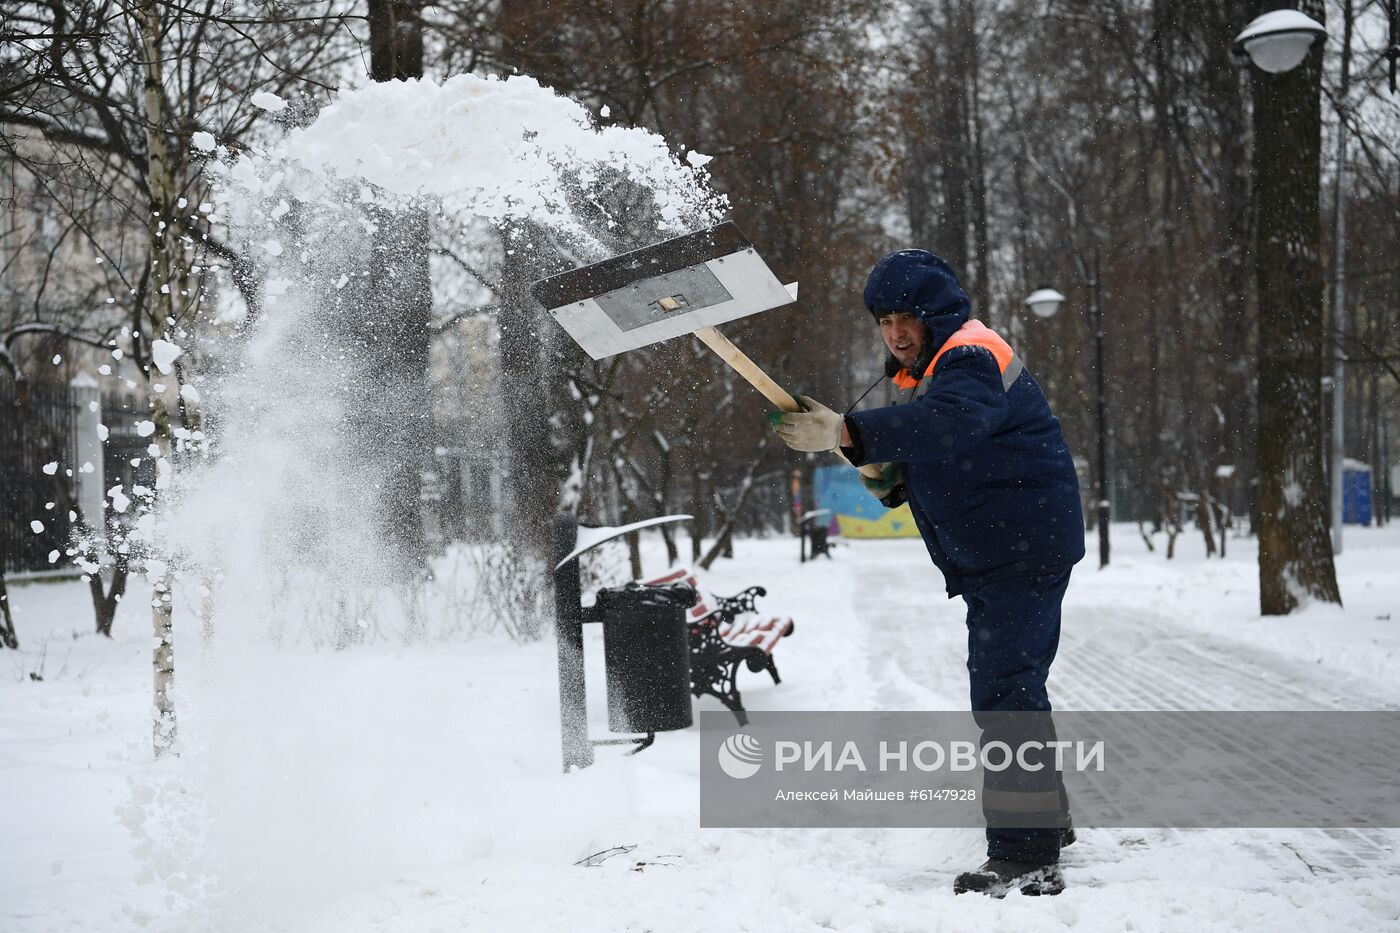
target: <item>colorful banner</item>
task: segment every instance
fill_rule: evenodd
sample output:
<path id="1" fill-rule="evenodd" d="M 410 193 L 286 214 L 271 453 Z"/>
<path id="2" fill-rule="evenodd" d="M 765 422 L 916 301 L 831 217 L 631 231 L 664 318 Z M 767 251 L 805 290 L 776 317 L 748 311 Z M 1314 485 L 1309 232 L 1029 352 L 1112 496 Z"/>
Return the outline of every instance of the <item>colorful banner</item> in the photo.
<path id="1" fill-rule="evenodd" d="M 871 496 L 861 485 L 858 472 L 849 466 L 828 466 L 816 468 L 813 476 L 815 508 L 830 509 L 834 514 L 835 532 L 847 538 L 884 538 L 917 537 L 919 533 L 907 504 L 893 510 L 887 509 Z"/>

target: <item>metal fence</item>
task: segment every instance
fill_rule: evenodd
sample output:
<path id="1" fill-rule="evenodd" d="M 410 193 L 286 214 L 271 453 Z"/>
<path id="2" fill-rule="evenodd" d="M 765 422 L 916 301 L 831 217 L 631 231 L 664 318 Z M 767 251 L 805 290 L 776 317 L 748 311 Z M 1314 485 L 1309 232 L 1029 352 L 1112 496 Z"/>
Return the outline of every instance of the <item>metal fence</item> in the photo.
<path id="1" fill-rule="evenodd" d="M 156 468 L 153 459 L 146 454 L 152 439 L 138 435 L 137 423 L 150 418 L 150 400 L 132 393 L 122 394 L 105 394 L 101 401 L 102 423 L 107 427 L 107 437 L 103 444 L 103 490 L 109 489 L 121 483 L 129 492 L 134 485 L 155 486 Z"/>
<path id="2" fill-rule="evenodd" d="M 63 464 L 68 459 L 77 407 L 67 386 L 36 384 L 21 386 L 7 379 L 0 381 L 0 562 L 5 572 L 50 568 L 49 553 L 66 549 L 72 527 L 67 511 L 55 505 L 63 498 L 57 484 L 72 484 Z M 51 475 L 44 471 L 49 464 L 56 464 Z"/>
<path id="3" fill-rule="evenodd" d="M 101 395 L 91 377 L 80 377 L 71 384 L 37 383 L 17 384 L 11 380 L 0 380 L 0 568 L 7 573 L 61 569 L 73 563 L 68 553 L 78 515 L 89 524 L 107 521 L 103 492 L 116 484 L 153 483 L 154 466 L 144 452 L 148 442 L 138 435 L 136 427 L 149 403 L 133 395 Z M 106 425 L 107 439 L 99 438 L 97 425 Z"/>

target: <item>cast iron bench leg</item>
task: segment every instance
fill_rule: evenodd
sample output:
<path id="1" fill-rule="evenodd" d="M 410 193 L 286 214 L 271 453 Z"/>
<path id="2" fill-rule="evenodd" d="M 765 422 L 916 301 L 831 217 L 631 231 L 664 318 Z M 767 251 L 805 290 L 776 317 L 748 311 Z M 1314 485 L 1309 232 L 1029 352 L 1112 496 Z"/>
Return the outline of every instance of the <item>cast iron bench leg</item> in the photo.
<path id="1" fill-rule="evenodd" d="M 780 684 L 781 680 L 773 656 L 769 653 L 765 669 L 766 669 L 775 684 Z"/>
<path id="2" fill-rule="evenodd" d="M 707 671 L 712 676 L 698 677 L 692 687 L 693 694 L 698 697 L 703 694 L 714 696 L 735 715 L 740 726 L 747 725 L 748 720 L 737 685 L 737 668 L 742 659 L 737 657 L 730 660 L 717 663 Z"/>

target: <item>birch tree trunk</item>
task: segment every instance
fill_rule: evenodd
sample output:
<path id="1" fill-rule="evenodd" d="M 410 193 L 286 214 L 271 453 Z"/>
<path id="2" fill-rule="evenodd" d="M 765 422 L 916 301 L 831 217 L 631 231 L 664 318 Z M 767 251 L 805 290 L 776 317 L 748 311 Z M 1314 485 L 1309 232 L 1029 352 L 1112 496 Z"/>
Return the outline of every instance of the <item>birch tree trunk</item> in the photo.
<path id="1" fill-rule="evenodd" d="M 1321 264 L 1319 203 L 1321 130 L 1320 97 L 1322 51 L 1314 48 L 1303 64 L 1286 74 L 1270 75 L 1254 67 L 1255 200 L 1258 212 L 1256 263 L 1259 303 L 1258 463 L 1260 476 L 1259 561 L 1261 614 L 1288 615 L 1307 597 L 1340 604 L 1328 524 L 1328 500 L 1323 475 L 1323 272 Z M 1326 13 L 1321 0 L 1305 0 L 1301 10 L 1321 23 Z"/>
<path id="2" fill-rule="evenodd" d="M 161 25 L 157 0 L 143 0 L 136 9 L 142 41 L 149 208 L 149 227 L 152 280 L 148 341 L 163 338 L 174 315 L 175 301 L 188 284 L 188 274 L 174 226 L 175 173 L 167 143 L 168 114 L 160 45 Z M 172 579 L 168 567 L 161 569 L 152 597 L 154 702 L 153 748 L 156 759 L 175 749 L 177 720 L 173 702 L 174 660 L 172 624 Z M 151 391 L 155 432 L 150 441 L 157 446 L 158 491 L 169 485 L 171 456 L 171 422 L 162 392 Z"/>

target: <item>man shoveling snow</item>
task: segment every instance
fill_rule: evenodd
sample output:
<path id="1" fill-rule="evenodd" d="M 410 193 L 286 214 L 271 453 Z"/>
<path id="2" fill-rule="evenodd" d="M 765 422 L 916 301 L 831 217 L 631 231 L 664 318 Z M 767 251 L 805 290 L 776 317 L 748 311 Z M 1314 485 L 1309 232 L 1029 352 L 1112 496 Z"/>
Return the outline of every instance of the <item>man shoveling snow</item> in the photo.
<path id="1" fill-rule="evenodd" d="M 983 732 L 983 746 L 1002 739 L 1007 717 L 984 717 L 981 712 L 1049 712 L 1046 680 L 1059 643 L 1060 609 L 1072 566 L 1084 556 L 1082 512 L 1075 469 L 1059 425 L 1037 383 L 1002 337 L 970 317 L 970 302 L 947 263 L 926 251 L 909 249 L 888 255 L 873 268 L 863 296 L 890 353 L 885 373 L 909 394 L 902 404 L 842 416 L 808 397 L 799 398 L 806 410 L 769 416 L 785 444 L 798 451 L 840 451 L 855 465 L 879 463 L 881 478 L 861 478 L 867 489 L 890 509 L 908 502 L 930 556 L 945 578 L 949 597 L 961 595 L 967 604 L 968 652 L 972 710 Z M 1057 894 L 1064 888 L 1058 864 L 1060 848 L 1075 841 L 1063 785 L 1054 767 L 986 772 L 982 807 L 987 819 L 988 861 L 956 878 L 954 892 Z M 1028 737 L 1054 741 L 1053 726 L 1049 733 Z"/>

